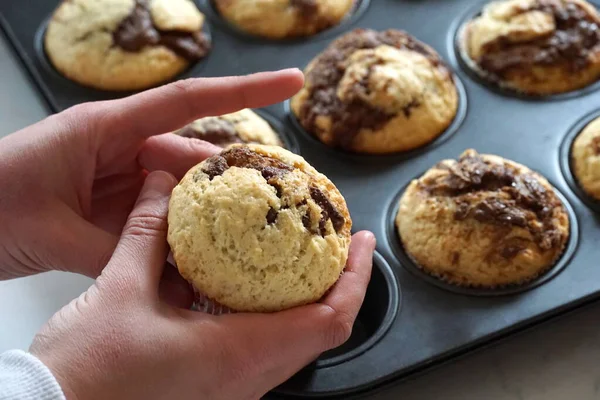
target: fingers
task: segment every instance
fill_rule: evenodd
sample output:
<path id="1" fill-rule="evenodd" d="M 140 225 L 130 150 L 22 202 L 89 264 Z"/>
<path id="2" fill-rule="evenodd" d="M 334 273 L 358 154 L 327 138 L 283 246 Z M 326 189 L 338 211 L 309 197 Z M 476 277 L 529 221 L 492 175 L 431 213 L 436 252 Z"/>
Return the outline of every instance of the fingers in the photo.
<path id="1" fill-rule="evenodd" d="M 136 204 L 128 219 L 119 242 L 112 258 L 102 274 L 105 282 L 106 280 L 117 282 L 119 286 L 129 285 L 125 290 L 131 290 L 131 283 L 152 295 L 158 296 L 158 287 L 168 253 L 168 246 L 166 241 L 168 205 L 171 192 L 177 182 L 171 175 L 165 172 L 154 172 L 147 177 Z"/>
<path id="2" fill-rule="evenodd" d="M 282 101 L 294 95 L 303 85 L 303 75 L 297 68 L 275 72 L 266 72 L 246 76 L 217 78 L 198 78 L 179 81 L 120 100 L 103 103 L 96 114 L 104 122 L 103 131 L 116 139 L 133 134 L 138 139 L 173 131 L 199 118 L 233 112 L 245 108 L 258 108 Z"/>
<path id="3" fill-rule="evenodd" d="M 243 314 L 222 316 L 218 318 L 231 334 L 235 349 L 233 357 L 239 357 L 242 361 L 252 360 L 253 371 L 252 376 L 256 375 L 266 391 L 285 381 L 324 351 L 334 348 L 344 343 L 350 336 L 354 322 L 364 299 L 371 273 L 373 254 L 375 247 L 375 238 L 371 232 L 358 232 L 353 237 L 346 271 L 330 293 L 322 302 L 273 314 Z"/>
<path id="4" fill-rule="evenodd" d="M 322 301 L 322 303 L 333 309 L 338 315 L 338 319 L 344 326 L 344 324 L 351 328 L 362 304 L 371 275 L 373 255 L 376 244 L 375 236 L 370 232 L 366 231 L 362 231 L 357 233 L 353 236 L 346 268 L 343 274 L 332 290 Z"/>
<path id="5" fill-rule="evenodd" d="M 205 159 L 221 151 L 222 149 L 207 142 L 201 140 L 189 138 L 185 138 L 174 134 L 169 133 L 158 136 L 149 138 L 139 153 L 138 160 L 141 166 L 148 171 L 155 171 L 159 170 L 166 171 L 174 175 L 177 179 L 181 179 L 188 170 Z"/>

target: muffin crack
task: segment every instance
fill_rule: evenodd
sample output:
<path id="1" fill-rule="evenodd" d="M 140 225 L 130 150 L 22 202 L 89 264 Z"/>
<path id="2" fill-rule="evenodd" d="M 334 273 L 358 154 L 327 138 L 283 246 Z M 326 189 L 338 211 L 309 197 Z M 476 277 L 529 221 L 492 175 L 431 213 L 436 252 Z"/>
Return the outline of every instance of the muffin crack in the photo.
<path id="1" fill-rule="evenodd" d="M 421 75 L 409 66 L 416 62 L 420 68 L 432 68 L 440 72 L 445 79 L 454 80 L 448 68 L 433 50 L 420 43 L 405 32 L 393 30 L 381 32 L 365 29 L 357 29 L 335 41 L 308 66 L 307 73 L 306 95 L 295 111 L 301 125 L 309 132 L 319 137 L 329 145 L 347 150 L 353 150 L 356 137 L 364 130 L 369 130 L 375 133 L 383 128 L 392 120 L 400 114 L 410 118 L 414 109 L 423 105 L 419 97 L 424 95 L 420 86 L 426 86 Z M 417 53 L 421 56 L 409 55 L 397 55 L 398 51 Z"/>
<path id="2" fill-rule="evenodd" d="M 554 0 L 540 0 L 533 7 L 520 11 L 524 13 L 538 11 L 551 15 L 555 25 L 555 30 L 541 38 L 523 41 L 515 41 L 505 36 L 500 36 L 495 40 L 484 45 L 483 54 L 480 63 L 483 69 L 501 76 L 512 68 L 528 64 L 552 65 L 566 62 L 571 70 L 575 71 L 585 68 L 589 63 L 589 51 L 600 44 L 600 32 L 596 20 L 576 4 L 570 3 L 564 5 Z"/>
<path id="3" fill-rule="evenodd" d="M 457 207 L 454 216 L 456 220 L 474 219 L 480 222 L 510 227 L 515 226 L 528 229 L 540 247 L 547 250 L 561 243 L 562 236 L 555 225 L 553 209 L 561 204 L 553 192 L 546 189 L 532 173 L 522 173 L 510 165 L 489 162 L 474 151 L 467 151 L 459 158 L 458 162 L 451 165 L 444 164 L 438 165 L 438 169 L 446 171 L 446 173 L 433 179 L 420 182 L 422 188 L 432 195 L 453 197 Z"/>
<path id="4" fill-rule="evenodd" d="M 266 215 L 266 220 L 268 225 L 276 223 L 280 210 L 290 209 L 290 204 L 286 204 L 282 180 L 283 176 L 293 171 L 293 167 L 279 160 L 257 153 L 245 146 L 231 148 L 206 160 L 201 171 L 207 175 L 211 181 L 216 177 L 222 175 L 229 167 L 247 168 L 257 170 L 270 186 L 274 188 L 281 203 L 279 212 L 275 207 L 271 206 Z M 305 228 L 314 234 L 319 234 L 323 237 L 327 235 L 327 221 L 331 221 L 334 231 L 339 234 L 345 224 L 345 218 L 320 188 L 312 184 L 308 185 L 308 193 L 313 202 L 320 208 L 320 218 L 315 229 L 310 209 L 306 198 L 294 205 L 296 209 L 306 206 L 307 210 L 302 217 L 302 222 Z"/>

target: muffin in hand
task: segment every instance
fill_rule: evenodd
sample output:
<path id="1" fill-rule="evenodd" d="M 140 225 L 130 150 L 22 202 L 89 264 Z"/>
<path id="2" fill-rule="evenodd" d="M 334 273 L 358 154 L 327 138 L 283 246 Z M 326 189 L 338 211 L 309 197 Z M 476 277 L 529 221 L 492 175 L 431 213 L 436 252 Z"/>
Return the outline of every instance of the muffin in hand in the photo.
<path id="1" fill-rule="evenodd" d="M 459 39 L 461 49 L 472 69 L 485 79 L 500 86 L 530 95 L 544 95 L 557 94 L 582 88 L 600 79 L 600 17 L 595 7 L 583 0 L 509 0 L 493 2 L 487 5 L 480 16 L 467 23 Z"/>
<path id="2" fill-rule="evenodd" d="M 65 76 L 83 85 L 103 90 L 125 91 L 145 89 L 171 79 L 207 55 L 210 45 L 208 38 L 202 31 L 204 16 L 191 0 L 65 0 L 58 7 L 48 25 L 45 37 L 46 54 L 55 68 Z"/>
<path id="3" fill-rule="evenodd" d="M 546 179 L 522 165 L 493 155 L 480 155 L 473 150 L 466 150 L 458 160 L 444 160 L 428 171 L 420 178 L 411 182 L 400 201 L 396 224 L 404 249 L 420 268 L 432 275 L 456 285 L 491 288 L 530 281 L 552 267 L 561 255 L 569 238 L 569 218 L 564 206 Z"/>
<path id="4" fill-rule="evenodd" d="M 337 281 L 347 262 L 352 222 L 344 199 L 335 186 L 300 157 L 276 146 L 246 145 L 237 144 L 206 160 L 189 171 L 173 192 L 170 202 L 168 240 L 179 271 L 199 292 L 213 301 L 234 311 L 251 312 L 273 312 L 318 301 Z"/>
<path id="5" fill-rule="evenodd" d="M 305 87 L 291 100 L 291 108 L 302 127 L 328 146 L 341 148 L 350 152 L 377 154 L 407 151 L 427 144 L 443 133 L 455 117 L 458 105 L 458 96 L 451 71 L 434 50 L 404 32 L 393 30 L 380 32 L 358 28 L 336 40 L 307 66 L 305 72 L 306 80 Z"/>

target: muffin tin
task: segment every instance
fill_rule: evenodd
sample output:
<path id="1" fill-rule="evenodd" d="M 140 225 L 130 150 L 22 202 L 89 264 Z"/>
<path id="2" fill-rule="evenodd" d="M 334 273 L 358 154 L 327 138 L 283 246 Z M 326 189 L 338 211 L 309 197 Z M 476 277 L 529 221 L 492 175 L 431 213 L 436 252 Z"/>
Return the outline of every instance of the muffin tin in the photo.
<path id="1" fill-rule="evenodd" d="M 238 75 L 290 67 L 303 67 L 335 37 L 357 27 L 405 30 L 436 49 L 455 71 L 460 95 L 460 113 L 447 132 L 431 144 L 411 153 L 385 156 L 365 156 L 328 148 L 303 131 L 289 112 L 288 104 L 276 104 L 261 111 L 292 149 L 298 151 L 314 166 L 333 180 L 346 198 L 353 218 L 355 230 L 371 229 L 378 237 L 378 252 L 375 257 L 373 277 L 352 337 L 346 345 L 327 353 L 273 392 L 269 397 L 359 397 L 423 370 L 440 364 L 600 298 L 600 269 L 596 267 L 600 256 L 600 206 L 582 193 L 570 172 L 569 152 L 573 137 L 594 117 L 600 115 L 600 95 L 597 84 L 577 92 L 545 98 L 523 97 L 486 85 L 467 68 L 456 48 L 457 33 L 461 24 L 480 10 L 483 3 L 469 0 L 380 0 L 360 3 L 356 13 L 341 25 L 311 38 L 282 41 L 252 38 L 233 29 L 203 0 L 198 4 L 207 15 L 214 48 L 206 59 L 191 67 L 180 77 Z M 526 165 L 546 176 L 555 187 L 571 218 L 571 235 L 568 248 L 554 268 L 530 285 L 494 290 L 461 289 L 440 282 L 422 273 L 403 251 L 392 223 L 399 195 L 409 182 L 442 159 L 458 157 L 466 148 L 474 148 L 482 153 L 493 153 Z M 53 112 L 81 102 L 114 98 L 128 94 L 98 91 L 80 86 L 61 77 L 47 61 L 41 43 L 45 23 L 58 1 L 31 0 L 15 6 L 8 2 L 0 2 L 0 24 Z"/>

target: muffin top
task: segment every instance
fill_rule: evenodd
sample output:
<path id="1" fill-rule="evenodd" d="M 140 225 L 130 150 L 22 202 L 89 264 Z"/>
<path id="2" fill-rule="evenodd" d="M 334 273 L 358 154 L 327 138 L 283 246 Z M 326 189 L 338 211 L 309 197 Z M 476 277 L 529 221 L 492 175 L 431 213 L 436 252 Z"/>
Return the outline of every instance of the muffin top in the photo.
<path id="1" fill-rule="evenodd" d="M 108 90 L 132 90 L 147 87 L 169 78 L 206 55 L 210 48 L 209 40 L 202 30 L 204 17 L 191 0 L 71 0 L 62 2 L 55 12 L 48 26 L 45 38 L 46 53 L 56 68 L 68 77 L 86 85 Z"/>
<path id="2" fill-rule="evenodd" d="M 573 143 L 571 156 L 573 171 L 577 180 L 586 193 L 600 201 L 600 118 L 597 118 L 586 126 Z"/>
<path id="3" fill-rule="evenodd" d="M 255 35 L 273 39 L 293 38 L 313 35 L 338 24 L 349 15 L 355 5 L 356 0 L 215 0 L 215 4 L 221 15 L 238 28 L 248 33 Z"/>
<path id="4" fill-rule="evenodd" d="M 326 144 L 351 151 L 374 153 L 383 153 L 407 150 L 423 145 L 441 133 L 450 123 L 456 114 L 458 97 L 452 74 L 449 69 L 434 50 L 402 31 L 391 30 L 380 32 L 364 29 L 358 29 L 339 38 L 309 64 L 305 71 L 306 85 L 292 100 L 292 109 L 303 127 Z"/>
<path id="5" fill-rule="evenodd" d="M 599 63 L 600 47 L 600 17 L 593 6 L 582 0 L 509 0 L 490 3 L 483 10 L 481 15 L 469 22 L 464 33 L 464 46 L 467 54 L 488 77 L 497 81 L 510 81 L 516 89 L 526 92 L 558 92 L 570 89 L 563 84 L 551 82 L 557 72 L 562 72 L 567 78 L 569 74 L 582 74 L 587 69 Z M 573 79 L 572 87 L 580 86 L 598 78 L 598 74 L 594 74 L 583 82 Z M 537 87 L 544 83 L 547 87 Z M 535 84 L 535 80 L 543 82 Z"/>
<path id="6" fill-rule="evenodd" d="M 196 120 L 174 133 L 186 137 L 204 140 L 222 147 L 226 147 L 235 143 L 252 143 L 270 145 L 283 146 L 278 134 L 272 129 L 268 122 L 249 109 L 245 109 L 237 112 L 216 117 L 208 117 Z"/>
<path id="7" fill-rule="evenodd" d="M 467 150 L 456 160 L 444 160 L 409 185 L 400 202 L 400 207 L 396 222 L 404 245 L 409 254 L 426 270 L 458 284 L 481 286 L 498 286 L 530 280 L 549 268 L 561 254 L 568 239 L 569 227 L 568 215 L 562 203 L 546 179 L 520 164 L 492 155 L 480 155 L 473 150 Z M 432 242 L 431 237 L 439 238 Z"/>
<path id="8" fill-rule="evenodd" d="M 276 311 L 316 301 L 336 282 L 345 265 L 350 241 L 351 219 L 344 199 L 334 185 L 301 158 L 279 147 L 255 145 L 233 145 L 221 153 L 208 159 L 191 170 L 174 190 L 170 203 L 168 239 L 180 273 L 202 293 L 213 300 L 236 311 Z"/>
<path id="9" fill-rule="evenodd" d="M 455 220 L 473 219 L 482 223 L 504 226 L 514 226 L 528 229 L 540 249 L 547 250 L 560 245 L 563 239 L 563 232 L 555 215 L 555 209 L 565 212 L 561 202 L 545 179 L 538 174 L 523 166 L 496 156 L 488 155 L 481 156 L 473 150 L 468 150 L 457 160 L 446 160 L 439 163 L 419 181 L 419 188 L 426 191 L 431 196 L 448 196 L 456 203 Z"/>

